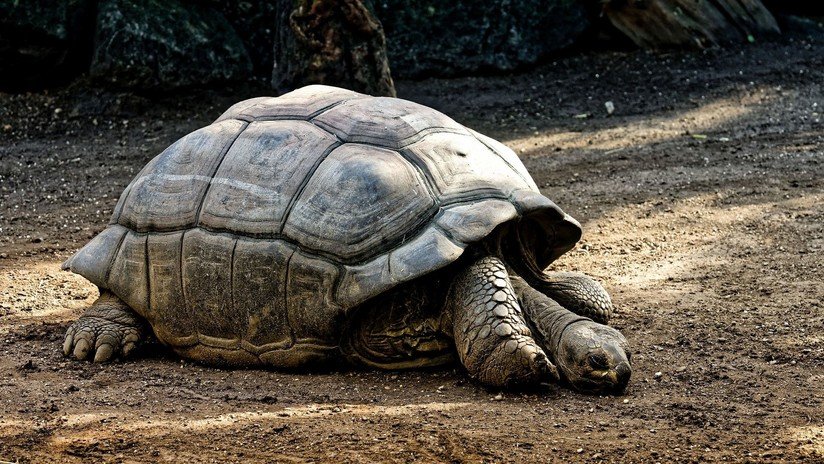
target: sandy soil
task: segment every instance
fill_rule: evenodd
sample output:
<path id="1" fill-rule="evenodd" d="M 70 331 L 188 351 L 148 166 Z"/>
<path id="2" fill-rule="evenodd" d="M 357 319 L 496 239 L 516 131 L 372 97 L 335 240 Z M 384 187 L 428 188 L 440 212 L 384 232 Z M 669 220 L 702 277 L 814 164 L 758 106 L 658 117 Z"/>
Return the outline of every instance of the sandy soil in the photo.
<path id="1" fill-rule="evenodd" d="M 554 267 L 587 272 L 605 282 L 619 310 L 615 323 L 633 345 L 634 375 L 625 396 L 589 396 L 554 387 L 539 392 L 499 393 L 470 382 L 460 368 L 404 372 L 344 371 L 318 374 L 212 369 L 179 360 L 158 346 L 147 346 L 134 360 L 97 366 L 65 359 L 59 350 L 66 326 L 96 297 L 96 289 L 80 277 L 59 271 L 59 263 L 103 228 L 121 190 L 143 164 L 177 138 L 210 121 L 233 101 L 268 91 L 250 88 L 149 97 L 103 92 L 81 83 L 53 93 L 0 96 L 0 462 L 270 462 L 274 461 L 391 462 L 706 462 L 824 462 L 824 156 L 824 52 L 822 43 L 798 38 L 779 44 L 692 55 L 651 55 L 643 52 L 594 54 L 561 59 L 531 72 L 506 76 L 399 83 L 399 95 L 438 108 L 464 123 L 501 140 L 517 150 L 543 191 L 584 224 L 585 240 Z M 614 102 L 614 114 L 607 116 L 606 101 Z"/>

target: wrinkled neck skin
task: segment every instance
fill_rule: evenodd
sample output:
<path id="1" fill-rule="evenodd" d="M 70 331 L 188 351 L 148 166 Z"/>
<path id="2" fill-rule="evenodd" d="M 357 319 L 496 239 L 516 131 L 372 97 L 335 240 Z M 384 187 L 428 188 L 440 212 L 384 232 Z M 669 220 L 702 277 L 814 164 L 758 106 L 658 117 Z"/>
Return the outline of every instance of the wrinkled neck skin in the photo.
<path id="1" fill-rule="evenodd" d="M 566 361 L 558 356 L 563 339 L 568 332 L 576 330 L 587 324 L 595 324 L 589 319 L 575 314 L 552 301 L 536 290 L 527 282 L 514 275 L 511 279 L 521 302 L 521 308 L 525 315 L 525 319 L 538 342 L 547 350 L 547 354 L 555 365 L 560 367 L 562 373 L 568 371 Z"/>

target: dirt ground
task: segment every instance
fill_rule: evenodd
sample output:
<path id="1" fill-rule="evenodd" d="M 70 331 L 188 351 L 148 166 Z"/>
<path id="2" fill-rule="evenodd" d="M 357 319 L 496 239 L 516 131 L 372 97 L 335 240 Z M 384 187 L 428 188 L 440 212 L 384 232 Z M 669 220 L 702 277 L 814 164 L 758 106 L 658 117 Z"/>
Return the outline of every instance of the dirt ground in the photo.
<path id="1" fill-rule="evenodd" d="M 824 86 L 824 42 L 798 37 L 781 43 L 695 54 L 601 53 L 562 58 L 525 74 L 399 83 L 399 96 L 430 105 L 516 149 L 546 195 L 583 223 L 586 235 L 578 247 L 557 262 L 554 268 L 587 272 L 603 281 L 619 310 L 614 322 L 633 345 L 634 376 L 624 396 L 590 396 L 555 387 L 523 393 L 490 391 L 468 380 L 460 367 L 430 371 L 297 373 L 208 368 L 178 359 L 158 346 L 148 346 L 129 361 L 96 366 L 63 358 L 60 349 L 65 329 L 98 294 L 82 277 L 59 271 L 59 263 L 103 228 L 121 191 L 143 164 L 177 138 L 209 122 L 235 100 L 269 92 L 262 88 L 239 88 L 150 97 L 101 91 L 82 83 L 57 91 L 0 97 L 0 461 L 22 462 L 571 462 L 824 462 Z"/>

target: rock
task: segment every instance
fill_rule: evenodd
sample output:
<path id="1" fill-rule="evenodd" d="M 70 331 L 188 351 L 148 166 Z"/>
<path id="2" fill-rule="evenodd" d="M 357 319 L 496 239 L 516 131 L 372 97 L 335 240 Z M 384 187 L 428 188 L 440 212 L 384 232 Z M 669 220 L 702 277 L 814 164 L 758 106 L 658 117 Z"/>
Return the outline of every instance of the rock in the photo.
<path id="1" fill-rule="evenodd" d="M 256 77 L 270 78 L 274 59 L 273 51 L 275 22 L 277 18 L 277 0 L 240 1 L 226 0 L 220 0 L 215 2 L 218 10 L 222 13 L 235 30 L 243 43 L 251 60 L 253 67 L 253 72 Z"/>
<path id="2" fill-rule="evenodd" d="M 88 50 L 92 44 L 94 13 L 93 0 L 73 0 L 35 1 L 0 0 L 0 90 L 19 90 L 36 88 L 65 82 L 85 70 L 88 64 Z"/>
<path id="3" fill-rule="evenodd" d="M 602 12 L 616 29 L 622 32 L 640 47 L 655 49 L 678 48 L 704 48 L 732 43 L 754 42 L 781 33 L 774 17 L 759 0 L 715 0 L 711 2 L 688 0 L 607 0 L 602 3 Z"/>
<path id="4" fill-rule="evenodd" d="M 568 47 L 582 34 L 589 24 L 582 2 L 574 0 L 493 0 L 481 2 L 469 0 L 444 2 L 432 0 L 377 0 L 375 4 L 376 12 L 385 29 L 390 64 L 394 75 L 407 78 L 464 75 L 483 70 L 510 70 L 533 63 L 552 52 Z"/>
<path id="5" fill-rule="evenodd" d="M 40 370 L 39 366 L 31 359 L 29 359 L 26 363 L 20 366 L 19 366 L 18 370 L 31 372 L 35 372 Z"/>
<path id="6" fill-rule="evenodd" d="M 604 105 L 608 115 L 612 115 L 614 113 L 615 109 L 614 103 L 611 101 L 606 101 Z"/>
<path id="7" fill-rule="evenodd" d="M 188 86 L 204 86 L 215 83 L 247 79 L 251 75 L 252 65 L 243 43 L 226 19 L 211 6 L 199 3 L 185 4 L 177 0 L 102 0 L 98 5 L 97 31 L 90 73 L 95 79 L 124 87 L 151 89 L 169 89 Z"/>
<path id="8" fill-rule="evenodd" d="M 274 65 L 272 72 L 272 87 L 282 92 L 309 84 L 329 84 L 376 96 L 395 96 L 396 94 L 387 59 L 387 51 L 383 28 L 366 0 L 278 0 L 278 17 L 275 23 Z"/>

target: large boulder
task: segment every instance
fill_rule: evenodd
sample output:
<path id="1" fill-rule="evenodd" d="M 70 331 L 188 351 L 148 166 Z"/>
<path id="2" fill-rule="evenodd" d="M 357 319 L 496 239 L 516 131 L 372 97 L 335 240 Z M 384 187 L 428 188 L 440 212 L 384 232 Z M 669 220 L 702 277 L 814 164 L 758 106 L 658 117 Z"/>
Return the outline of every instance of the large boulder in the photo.
<path id="1" fill-rule="evenodd" d="M 252 62 L 255 76 L 262 77 L 269 79 L 271 75 L 274 58 L 275 23 L 278 17 L 277 12 L 277 0 L 238 1 L 234 0 L 213 0 L 217 7 L 237 32 L 245 47 Z"/>
<path id="2" fill-rule="evenodd" d="M 36 88 L 66 81 L 85 70 L 87 65 L 94 17 L 93 2 L 89 0 L 47 0 L 34 1 L 0 0 L 0 89 L 13 90 Z"/>
<path id="3" fill-rule="evenodd" d="M 583 4 L 578 0 L 491 0 L 487 1 L 459 0 L 445 2 L 432 0 L 376 0 L 374 5 L 378 17 L 384 26 L 391 69 L 396 76 L 411 77 L 466 75 L 479 70 L 509 70 L 534 63 L 551 52 L 569 47 L 589 25 Z"/>
<path id="4" fill-rule="evenodd" d="M 99 2 L 94 52 L 90 72 L 93 77 L 119 86 L 149 89 L 167 89 L 189 86 L 202 86 L 222 82 L 247 79 L 251 75 L 252 65 L 242 41 L 223 15 L 208 5 L 200 3 L 185 3 L 175 0 L 103 0 Z"/>
<path id="5" fill-rule="evenodd" d="M 752 42 L 780 34 L 780 29 L 775 19 L 760 0 L 722 0 L 706 1 L 684 0 L 588 0 L 600 4 L 603 13 L 614 26 L 640 47 L 654 49 L 679 48 L 703 48 L 734 43 Z"/>

